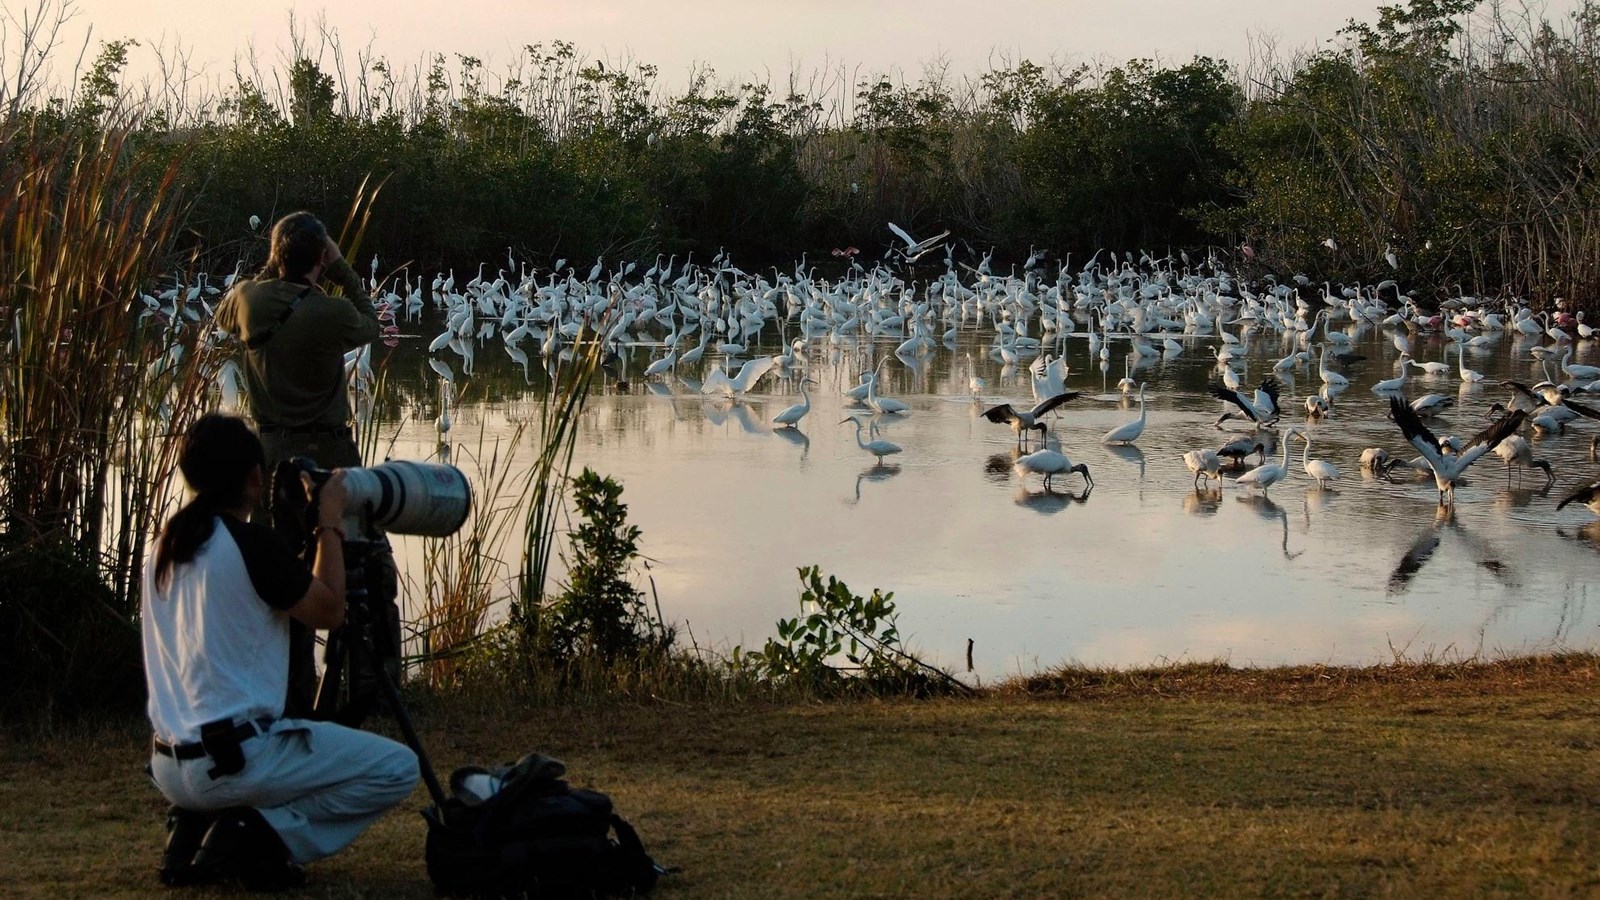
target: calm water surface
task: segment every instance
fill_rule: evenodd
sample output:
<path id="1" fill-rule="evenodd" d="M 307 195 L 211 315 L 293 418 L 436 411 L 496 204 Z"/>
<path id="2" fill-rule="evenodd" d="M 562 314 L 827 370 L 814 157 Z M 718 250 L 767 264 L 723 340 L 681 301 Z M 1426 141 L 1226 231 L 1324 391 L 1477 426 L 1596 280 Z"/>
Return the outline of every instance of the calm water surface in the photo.
<path id="1" fill-rule="evenodd" d="M 1223 657 L 1236 664 L 1363 663 L 1431 653 L 1502 654 L 1600 646 L 1600 527 L 1583 507 L 1554 510 L 1558 499 L 1600 474 L 1587 449 L 1594 424 L 1582 420 L 1566 434 L 1533 439 L 1534 454 L 1551 460 L 1559 480 L 1546 495 L 1542 472 L 1509 476 L 1492 454 L 1477 464 L 1460 488 L 1454 517 L 1439 514 L 1432 477 L 1392 484 L 1361 473 L 1357 456 L 1370 445 L 1413 456 L 1369 385 L 1399 373 L 1389 334 L 1368 328 L 1354 346 L 1368 358 L 1343 368 L 1352 385 L 1336 397 L 1333 417 L 1310 426 L 1313 456 L 1337 464 L 1342 476 L 1324 491 L 1300 471 L 1301 442 L 1293 441 L 1289 478 L 1263 496 L 1231 485 L 1196 492 L 1180 454 L 1243 434 L 1213 427 L 1222 405 L 1204 392 L 1216 375 L 1214 334 L 1183 337 L 1184 353 L 1146 360 L 1133 376 L 1149 385 L 1148 425 L 1136 448 L 1102 447 L 1101 434 L 1138 416 L 1137 402 L 1117 395 L 1129 344 L 1113 337 L 1109 369 L 1091 359 L 1082 333 L 1067 340 L 1068 388 L 1086 391 L 1052 422 L 1052 442 L 1094 475 L 1092 492 L 1075 476 L 1044 493 L 1039 476 L 1015 476 L 1013 432 L 978 415 L 990 403 L 1032 401 L 1029 371 L 1004 369 L 989 353 L 989 331 L 964 330 L 961 340 L 912 367 L 891 354 L 900 339 L 833 346 L 815 340 L 806 352 L 814 407 L 796 432 L 773 431 L 770 417 L 798 400 L 798 378 L 768 376 L 742 405 L 700 396 L 693 381 L 644 384 L 639 374 L 661 351 L 644 345 L 627 350 L 628 390 L 609 377 L 582 417 L 576 463 L 620 479 L 666 617 L 688 624 L 700 646 L 760 645 L 797 606 L 796 567 L 817 564 L 862 594 L 875 587 L 894 591 L 908 643 L 941 663 L 963 672 L 967 639 L 974 641 L 975 676 L 987 680 L 1067 662 L 1122 666 Z M 421 399 L 385 426 L 401 434 L 393 454 L 421 458 L 436 453 L 437 377 L 423 360 L 421 339 L 402 344 L 388 370 Z M 887 356 L 882 393 L 911 404 L 909 415 L 876 417 L 880 436 L 905 448 L 882 467 L 858 447 L 845 416 L 862 415 L 840 393 Z M 1436 433 L 1469 436 L 1484 427 L 1481 411 L 1510 393 L 1496 386 L 1466 388 L 1455 373 L 1414 378 L 1404 396 L 1436 392 L 1458 397 L 1457 406 L 1430 424 Z M 454 413 L 456 462 L 485 434 L 503 434 L 526 401 L 464 402 Z M 1482 352 L 1467 351 L 1467 365 L 1495 378 L 1542 379 L 1528 342 L 1507 336 Z M 485 396 L 472 382 L 521 383 L 521 372 L 493 341 L 479 350 L 476 374 L 456 380 L 462 397 Z M 1284 379 L 1284 425 L 1303 423 L 1303 397 L 1322 388 L 1314 361 Z M 1251 386 L 1290 348 L 1286 338 L 1257 334 L 1243 363 Z M 1418 360 L 1445 360 L 1444 338 L 1420 338 L 1412 349 Z M 1600 347 L 1580 342 L 1574 361 L 1596 363 Z M 780 352 L 783 339 L 769 328 L 761 354 Z M 980 403 L 970 393 L 973 374 L 987 381 Z"/>

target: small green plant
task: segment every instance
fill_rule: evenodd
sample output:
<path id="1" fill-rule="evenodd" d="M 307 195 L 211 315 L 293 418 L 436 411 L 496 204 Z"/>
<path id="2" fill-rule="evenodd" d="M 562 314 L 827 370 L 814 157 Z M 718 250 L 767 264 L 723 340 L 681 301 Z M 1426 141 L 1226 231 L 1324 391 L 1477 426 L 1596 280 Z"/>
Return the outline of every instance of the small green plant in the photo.
<path id="1" fill-rule="evenodd" d="M 838 694 L 860 689 L 881 693 L 942 694 L 970 690 L 951 675 L 923 661 L 904 647 L 899 632 L 893 594 L 874 589 L 869 597 L 856 596 L 847 585 L 830 575 L 824 585 L 818 566 L 797 569 L 802 586 L 799 617 L 777 621 L 778 638 L 768 640 L 760 651 L 746 652 L 736 646 L 729 664 L 734 669 L 764 681 L 793 685 L 820 694 Z"/>
<path id="2" fill-rule="evenodd" d="M 548 606 L 541 617 L 539 643 L 548 661 L 562 663 L 591 657 L 607 663 L 653 656 L 671 647 L 675 631 L 651 616 L 644 602 L 644 594 L 633 584 L 629 573 L 638 553 L 639 527 L 627 523 L 627 505 L 621 502 L 622 484 L 586 468 L 572 483 L 573 504 L 583 521 L 571 534 L 571 555 L 567 559 L 568 578 L 564 590 Z"/>

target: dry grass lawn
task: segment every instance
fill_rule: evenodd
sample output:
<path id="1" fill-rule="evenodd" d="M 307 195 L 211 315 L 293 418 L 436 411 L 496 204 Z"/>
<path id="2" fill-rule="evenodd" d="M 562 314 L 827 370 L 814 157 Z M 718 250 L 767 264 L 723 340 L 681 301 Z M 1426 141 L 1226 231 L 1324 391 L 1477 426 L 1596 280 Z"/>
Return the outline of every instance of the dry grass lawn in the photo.
<path id="1" fill-rule="evenodd" d="M 420 701 L 416 709 L 428 749 L 442 772 L 467 763 L 501 761 L 536 748 L 567 761 L 572 782 L 608 791 L 660 861 L 686 870 L 661 886 L 660 896 L 1429 896 L 1600 895 L 1600 659 L 1572 656 L 1492 665 L 1246 671 L 1194 666 L 1148 674 L 1060 672 L 963 700 L 793 704 L 663 703 L 490 712 L 485 703 Z M 164 803 L 143 776 L 147 734 L 137 722 L 0 741 L 0 896 L 172 896 L 155 882 Z M 420 790 L 345 853 L 312 867 L 311 896 L 427 897 Z"/>

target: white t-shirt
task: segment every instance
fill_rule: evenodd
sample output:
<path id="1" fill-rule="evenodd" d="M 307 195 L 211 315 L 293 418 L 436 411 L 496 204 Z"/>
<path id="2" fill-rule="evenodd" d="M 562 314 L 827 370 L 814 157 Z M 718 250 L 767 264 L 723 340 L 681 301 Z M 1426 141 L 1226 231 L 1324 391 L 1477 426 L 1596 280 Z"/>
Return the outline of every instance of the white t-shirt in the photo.
<path id="1" fill-rule="evenodd" d="M 265 717 L 276 718 L 283 713 L 288 675 L 289 619 L 284 611 L 303 598 L 312 577 L 302 561 L 269 529 L 224 515 L 214 518 L 214 530 L 191 561 L 172 565 L 165 587 L 156 585 L 154 543 L 146 557 L 141 606 L 143 646 L 149 699 L 148 712 L 156 738 L 172 744 L 198 742 L 202 724 L 227 717 L 238 722 Z"/>

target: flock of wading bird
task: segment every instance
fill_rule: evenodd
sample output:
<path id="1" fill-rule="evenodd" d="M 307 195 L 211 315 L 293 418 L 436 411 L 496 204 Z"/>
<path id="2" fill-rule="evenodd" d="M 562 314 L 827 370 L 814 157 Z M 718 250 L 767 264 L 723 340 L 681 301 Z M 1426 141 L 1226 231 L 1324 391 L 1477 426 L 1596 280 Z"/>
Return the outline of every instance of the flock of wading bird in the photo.
<path id="1" fill-rule="evenodd" d="M 1292 351 L 1272 365 L 1285 375 L 1314 367 L 1323 387 L 1304 401 L 1305 421 L 1326 419 L 1350 380 L 1340 369 L 1360 360 L 1351 347 L 1369 328 L 1383 329 L 1400 352 L 1399 374 L 1371 387 L 1389 400 L 1389 416 L 1415 455 L 1368 447 L 1358 464 L 1385 478 L 1433 476 L 1441 506 L 1451 506 L 1464 472 L 1490 452 L 1510 467 L 1543 469 L 1549 487 L 1556 478 L 1548 461 L 1534 458 L 1524 430 L 1554 437 L 1580 418 L 1600 419 L 1600 409 L 1573 398 L 1600 392 L 1600 367 L 1573 363 L 1573 345 L 1595 339 L 1582 313 L 1536 312 L 1516 299 L 1455 296 L 1426 308 L 1391 279 L 1368 285 L 1319 285 L 1302 275 L 1281 283 L 1271 275 L 1251 284 L 1229 272 L 1220 258 L 1100 252 L 1073 270 L 1070 256 L 1050 264 L 1038 251 L 1004 275 L 948 232 L 920 242 L 890 223 L 897 242 L 871 269 L 857 261 L 855 247 L 832 251 L 844 263 L 841 277 L 825 281 L 802 256 L 791 272 L 744 272 L 722 251 L 705 264 L 660 257 L 644 271 L 633 261 L 608 270 L 603 257 L 584 276 L 562 259 L 544 273 L 507 258 L 507 267 L 488 278 L 485 266 L 458 288 L 454 272 L 436 274 L 430 286 L 401 272 L 382 280 L 372 259 L 372 290 L 389 346 L 400 340 L 398 321 L 418 319 L 429 300 L 446 325 L 428 346 L 429 364 L 441 377 L 439 432 L 448 432 L 455 377 L 450 355 L 470 374 L 478 347 L 495 340 L 525 374 L 535 354 L 553 365 L 579 342 L 599 340 L 609 369 L 625 384 L 627 355 L 643 347 L 658 353 L 641 373 L 648 384 L 674 378 L 692 392 L 739 404 L 770 373 L 798 377 L 802 401 L 772 417 L 773 428 L 795 428 L 811 411 L 806 352 L 815 347 L 898 340 L 893 355 L 913 369 L 942 346 L 952 350 L 962 329 L 992 329 L 991 355 L 1009 370 L 1027 358 L 1036 405 L 1002 403 L 981 411 L 989 421 L 1010 426 L 1022 451 L 1036 438 L 1038 447 L 1013 462 L 1017 475 L 1042 474 L 1047 492 L 1056 477 L 1082 476 L 1086 492 L 1093 484 L 1089 469 L 1048 444 L 1049 418 L 1084 392 L 1066 389 L 1065 342 L 1081 337 L 1106 372 L 1113 342 L 1127 341 L 1130 364 L 1118 389 L 1139 399 L 1139 418 L 1104 433 L 1102 443 L 1132 445 L 1147 423 L 1145 388 L 1130 377 L 1139 362 L 1184 353 L 1179 337 L 1214 336 L 1217 376 L 1209 391 L 1226 405 L 1216 423 L 1241 422 L 1249 430 L 1215 448 L 1194 449 L 1182 454 L 1196 484 L 1234 472 L 1236 486 L 1264 491 L 1291 476 L 1291 438 L 1302 440 L 1301 470 L 1322 488 L 1340 475 L 1336 465 L 1310 456 L 1310 429 L 1284 422 L 1280 379 L 1270 375 L 1249 391 L 1238 368 L 1254 335 L 1278 335 Z M 1511 334 L 1546 377 L 1537 383 L 1501 381 L 1507 395 L 1483 412 L 1489 425 L 1468 439 L 1436 435 L 1425 423 L 1456 402 L 1439 392 L 1403 399 L 1411 369 L 1438 380 L 1454 370 L 1465 385 L 1481 384 L 1486 376 L 1467 367 L 1463 350 L 1486 346 Z M 859 449 L 881 462 L 903 448 L 876 435 L 878 424 L 912 412 L 909 404 L 879 392 L 882 363 L 844 394 L 861 411 L 874 413 L 864 437 L 862 420 L 849 416 Z M 201 283 L 142 298 L 148 314 L 198 319 L 217 289 Z M 1412 359 L 1412 338 L 1439 334 L 1453 343 L 1458 363 Z M 346 364 L 359 406 L 373 382 L 370 347 L 350 354 Z M 733 365 L 771 325 L 782 335 L 783 352 Z M 1562 498 L 1557 509 L 1577 502 L 1600 514 L 1600 480 Z M 230 362 L 219 373 L 224 399 L 239 396 L 239 372 Z M 699 372 L 708 353 L 713 359 L 703 381 L 678 372 Z M 970 385 L 975 403 L 986 385 L 974 374 Z M 1590 438 L 1590 459 L 1600 451 L 1600 438 Z"/>

